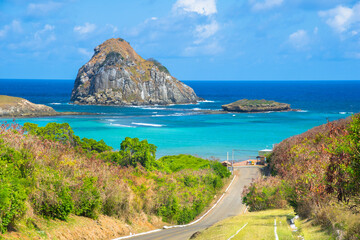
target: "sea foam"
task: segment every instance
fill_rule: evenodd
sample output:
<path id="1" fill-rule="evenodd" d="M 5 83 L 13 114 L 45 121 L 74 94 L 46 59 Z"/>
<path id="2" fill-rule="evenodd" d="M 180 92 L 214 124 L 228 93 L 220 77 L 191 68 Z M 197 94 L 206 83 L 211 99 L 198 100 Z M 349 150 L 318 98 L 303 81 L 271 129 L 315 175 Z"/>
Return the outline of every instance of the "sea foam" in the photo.
<path id="1" fill-rule="evenodd" d="M 157 127 L 162 127 L 166 125 L 156 124 L 142 123 L 133 122 L 130 124 L 141 126 Z"/>

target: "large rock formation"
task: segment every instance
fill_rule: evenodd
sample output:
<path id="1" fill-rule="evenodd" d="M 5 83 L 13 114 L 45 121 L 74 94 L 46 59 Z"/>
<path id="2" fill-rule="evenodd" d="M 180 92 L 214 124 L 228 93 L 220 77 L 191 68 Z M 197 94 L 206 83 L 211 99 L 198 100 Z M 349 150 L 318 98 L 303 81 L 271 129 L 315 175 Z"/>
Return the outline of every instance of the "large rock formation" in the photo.
<path id="1" fill-rule="evenodd" d="M 201 99 L 194 93 L 193 89 L 178 80 L 170 75 L 167 69 L 155 60 L 145 60 L 135 52 L 127 41 L 120 39 L 110 39 L 95 48 L 95 52 L 90 61 L 80 68 L 73 89 L 71 99 L 75 104 L 104 105 L 152 105 L 157 104 L 161 105 L 195 103 Z"/>
<path id="2" fill-rule="evenodd" d="M 253 100 L 244 99 L 228 104 L 222 106 L 223 110 L 231 112 L 258 112 L 277 111 L 291 111 L 290 105 L 285 103 L 279 103 L 274 101 L 262 100 Z"/>

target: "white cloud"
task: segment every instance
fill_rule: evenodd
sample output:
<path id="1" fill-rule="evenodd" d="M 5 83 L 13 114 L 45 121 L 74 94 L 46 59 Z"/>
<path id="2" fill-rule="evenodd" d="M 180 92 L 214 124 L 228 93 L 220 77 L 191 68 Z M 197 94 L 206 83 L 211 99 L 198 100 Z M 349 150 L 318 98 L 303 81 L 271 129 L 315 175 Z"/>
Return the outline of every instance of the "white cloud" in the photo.
<path id="1" fill-rule="evenodd" d="M 202 15 L 209 16 L 214 14 L 217 13 L 216 3 L 215 0 L 177 0 L 173 7 L 174 10 L 181 10 L 186 12 L 195 13 Z"/>
<path id="2" fill-rule="evenodd" d="M 206 39 L 212 36 L 219 30 L 219 26 L 217 22 L 215 20 L 210 23 L 211 24 L 201 25 L 197 25 L 195 29 L 195 35 L 197 38 L 198 39 L 194 42 L 195 44 L 199 44 L 202 42 Z"/>
<path id="3" fill-rule="evenodd" d="M 54 30 L 56 28 L 52 25 L 48 24 L 46 24 L 43 29 L 41 29 L 35 32 L 34 37 L 36 39 L 40 39 L 42 38 L 42 34 L 43 36 L 46 32 L 50 32 Z M 52 38 L 54 38 L 53 36 Z"/>
<path id="4" fill-rule="evenodd" d="M 288 40 L 291 45 L 295 48 L 299 50 L 301 50 L 305 48 L 309 43 L 309 39 L 308 35 L 306 31 L 301 29 L 291 34 L 290 35 Z"/>
<path id="5" fill-rule="evenodd" d="M 20 33 L 23 31 L 20 21 L 16 20 L 14 20 L 9 24 L 4 26 L 0 31 L 0 38 L 6 37 L 9 32 Z"/>
<path id="6" fill-rule="evenodd" d="M 334 8 L 327 11 L 321 11 L 319 12 L 319 16 L 325 19 L 326 19 L 326 23 L 336 31 L 340 33 L 346 32 L 347 31 L 351 29 L 355 25 L 360 23 L 360 3 L 356 3 L 352 8 L 348 7 L 345 7 L 340 5 Z"/>
<path id="7" fill-rule="evenodd" d="M 283 2 L 285 0 L 266 0 L 259 2 L 255 0 L 250 0 L 250 4 L 252 5 L 252 9 L 256 11 L 265 10 L 280 6 Z"/>
<path id="8" fill-rule="evenodd" d="M 88 58 L 90 58 L 91 57 L 93 53 L 92 52 L 87 50 L 88 49 L 82 48 L 78 48 L 78 52 Z"/>
<path id="9" fill-rule="evenodd" d="M 51 2 L 43 3 L 30 3 L 27 8 L 27 13 L 31 15 L 43 15 L 48 13 L 59 8 L 61 5 L 61 3 L 55 2 L 49 1 Z"/>
<path id="10" fill-rule="evenodd" d="M 96 29 L 96 25 L 94 24 L 92 24 L 87 22 L 82 26 L 75 26 L 73 30 L 77 33 L 81 35 L 85 35 L 90 33 L 94 31 Z"/>
<path id="11" fill-rule="evenodd" d="M 216 55 L 224 51 L 223 47 L 221 47 L 217 41 L 214 41 L 210 43 L 205 45 L 203 45 L 191 46 L 184 49 L 183 54 L 183 55 L 188 57 L 195 56 L 211 56 Z"/>
<path id="12" fill-rule="evenodd" d="M 19 49 L 23 48 L 30 49 L 34 50 L 34 49 L 38 50 L 39 49 L 44 49 L 52 42 L 56 40 L 55 32 L 54 31 L 55 27 L 54 26 L 49 24 L 45 24 L 44 27 L 36 31 L 35 32 L 35 33 L 28 36 L 23 41 L 9 44 L 9 48 L 12 49 Z"/>
<path id="13" fill-rule="evenodd" d="M 318 34 L 319 29 L 317 28 L 319 27 L 315 27 L 313 31 L 313 32 L 315 35 Z"/>
<path id="14" fill-rule="evenodd" d="M 111 24 L 106 24 L 106 28 L 107 28 L 113 33 L 114 33 L 118 32 L 118 28 L 115 26 Z"/>

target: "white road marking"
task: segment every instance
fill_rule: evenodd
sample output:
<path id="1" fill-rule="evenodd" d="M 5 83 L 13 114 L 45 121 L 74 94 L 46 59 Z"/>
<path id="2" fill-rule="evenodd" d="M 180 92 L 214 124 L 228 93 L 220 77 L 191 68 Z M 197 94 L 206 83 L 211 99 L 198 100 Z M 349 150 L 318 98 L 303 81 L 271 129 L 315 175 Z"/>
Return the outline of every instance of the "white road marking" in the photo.
<path id="1" fill-rule="evenodd" d="M 244 227 L 247 227 L 245 226 L 249 223 L 246 223 L 243 227 L 239 229 L 236 233 L 229 238 L 227 239 L 229 240 L 236 236 Z"/>
<path id="2" fill-rule="evenodd" d="M 274 228 L 275 240 L 279 240 L 277 233 L 277 228 L 276 221 L 276 217 L 274 220 Z"/>
<path id="3" fill-rule="evenodd" d="M 225 194 L 228 190 L 234 181 L 236 177 L 236 175 L 234 175 L 234 176 L 228 187 L 227 187 L 225 191 L 216 203 L 202 216 L 198 219 L 197 220 L 185 225 L 178 225 L 168 226 L 164 226 L 164 229 L 176 228 L 181 228 L 189 226 L 194 224 L 202 220 L 211 210 L 215 208 L 220 201 L 221 201 Z M 114 240 L 119 240 L 126 239 L 138 236 L 140 236 L 156 232 L 162 231 L 163 229 L 156 229 L 154 230 L 137 234 L 131 235 L 126 236 L 113 239 Z"/>

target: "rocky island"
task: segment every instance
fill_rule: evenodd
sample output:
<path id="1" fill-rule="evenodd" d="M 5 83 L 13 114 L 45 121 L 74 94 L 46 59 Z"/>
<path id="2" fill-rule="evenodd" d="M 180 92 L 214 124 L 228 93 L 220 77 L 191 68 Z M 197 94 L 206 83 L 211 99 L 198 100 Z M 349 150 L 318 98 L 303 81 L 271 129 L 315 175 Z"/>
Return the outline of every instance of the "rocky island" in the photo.
<path id="1" fill-rule="evenodd" d="M 290 104 L 276 102 L 262 99 L 263 100 L 253 100 L 243 99 L 232 103 L 224 105 L 222 105 L 222 109 L 225 111 L 230 112 L 238 112 L 245 113 L 258 112 L 279 111 L 292 111 Z"/>
<path id="2" fill-rule="evenodd" d="M 70 112 L 57 112 L 52 108 L 48 106 L 40 104 L 35 104 L 25 99 L 17 97 L 13 97 L 4 95 L 0 95 L 0 118 L 4 118 L 33 117 L 53 116 L 70 115 L 84 115 L 90 113 Z"/>
<path id="3" fill-rule="evenodd" d="M 116 105 L 120 106 L 127 105 L 153 105 L 186 104 L 195 103 L 201 100 L 190 87 L 173 77 L 166 68 L 157 61 L 153 59 L 146 60 L 136 53 L 129 43 L 120 38 L 114 38 L 106 41 L 94 49 L 95 52 L 90 61 L 80 68 L 72 90 L 71 101 L 76 104 L 95 105 Z"/>

